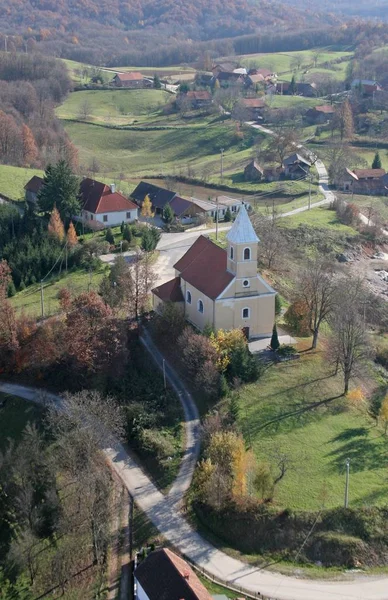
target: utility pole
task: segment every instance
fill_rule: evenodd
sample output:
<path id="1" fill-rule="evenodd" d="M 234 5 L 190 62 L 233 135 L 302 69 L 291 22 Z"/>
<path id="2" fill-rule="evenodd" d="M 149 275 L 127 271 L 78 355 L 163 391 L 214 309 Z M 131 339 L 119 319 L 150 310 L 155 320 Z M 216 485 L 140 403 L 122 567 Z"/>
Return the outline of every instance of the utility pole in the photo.
<path id="1" fill-rule="evenodd" d="M 219 214 L 219 209 L 218 196 L 216 199 L 216 241 L 218 241 L 218 232 Z"/>
<path id="2" fill-rule="evenodd" d="M 224 154 L 224 150 L 225 149 L 221 148 L 221 185 L 223 182 L 223 162 Z"/>
<path id="3" fill-rule="evenodd" d="M 309 178 L 309 197 L 308 210 L 312 209 L 311 208 L 311 190 L 312 180 L 312 176 L 310 173 Z"/>
<path id="4" fill-rule="evenodd" d="M 350 460 L 348 457 L 346 460 L 346 474 L 345 493 L 345 502 L 344 504 L 345 508 L 348 508 L 349 498 L 349 484 L 350 464 Z"/>
<path id="5" fill-rule="evenodd" d="M 40 289 L 41 295 L 41 315 L 42 319 L 43 319 L 45 315 L 44 312 L 44 299 L 43 284 L 43 280 L 41 280 L 41 285 Z"/>
<path id="6" fill-rule="evenodd" d="M 163 370 L 164 386 L 165 391 L 167 387 L 166 377 L 166 373 L 165 360 L 163 357 Z"/>

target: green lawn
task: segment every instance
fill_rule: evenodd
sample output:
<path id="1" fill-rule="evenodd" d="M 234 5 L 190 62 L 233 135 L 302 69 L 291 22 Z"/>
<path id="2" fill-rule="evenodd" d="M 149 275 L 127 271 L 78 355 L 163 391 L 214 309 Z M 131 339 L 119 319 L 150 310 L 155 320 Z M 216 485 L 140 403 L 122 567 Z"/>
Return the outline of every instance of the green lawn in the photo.
<path id="1" fill-rule="evenodd" d="M 273 95 L 271 96 L 267 96 L 267 103 L 270 108 L 296 108 L 307 109 L 317 105 L 322 104 L 322 100 L 315 98 L 310 98 L 298 96 L 282 95 Z"/>
<path id="2" fill-rule="evenodd" d="M 146 115 L 149 116 L 164 105 L 171 100 L 171 94 L 162 90 L 146 89 L 138 90 L 88 90 L 71 93 L 63 104 L 56 111 L 58 117 L 64 119 L 78 119 L 88 111 L 89 113 L 85 120 L 90 121 L 113 123 L 128 123 L 138 116 Z"/>
<path id="3" fill-rule="evenodd" d="M 276 489 L 275 501 L 278 505 L 296 509 L 312 510 L 343 505 L 346 457 L 351 459 L 350 506 L 355 506 L 386 503 L 388 488 L 386 469 L 388 461 L 388 439 L 378 427 L 368 418 L 364 409 L 351 408 L 343 398 L 334 399 L 343 391 L 341 377 L 333 377 L 321 353 L 312 354 L 307 353 L 298 361 L 272 366 L 256 384 L 245 386 L 241 392 L 240 424 L 245 437 L 259 460 L 269 460 L 276 475 L 276 462 L 279 455 L 286 454 L 289 460 L 289 470 Z M 309 404 L 327 400 L 321 407 L 308 410 Z"/>
<path id="4" fill-rule="evenodd" d="M 14 200 L 24 200 L 24 185 L 35 175 L 43 176 L 43 171 L 35 169 L 31 169 L 6 165 L 0 165 L 0 193 Z"/>
<path id="5" fill-rule="evenodd" d="M 379 215 L 381 215 L 382 218 L 387 224 L 388 220 L 388 198 L 381 196 L 355 195 L 354 196 L 344 195 L 344 199 L 351 202 L 355 204 L 360 207 L 360 211 L 368 217 L 369 209 L 372 205 L 373 210 L 376 210 Z M 373 215 L 372 218 L 373 221 Z"/>
<path id="6" fill-rule="evenodd" d="M 295 228 L 301 225 L 306 225 L 314 227 L 331 229 L 337 232 L 344 233 L 350 235 L 357 235 L 356 230 L 349 226 L 341 224 L 337 219 L 335 211 L 331 211 L 326 207 L 319 207 L 283 219 L 281 223 L 283 227 L 291 228 Z"/>
<path id="7" fill-rule="evenodd" d="M 107 268 L 106 266 L 102 266 L 97 272 L 93 272 L 91 275 L 83 270 L 69 273 L 60 278 L 56 278 L 44 284 L 44 295 L 45 315 L 51 315 L 56 313 L 59 308 L 58 293 L 61 288 L 68 287 L 75 295 L 92 289 L 97 290 Z M 35 284 L 20 292 L 10 299 L 12 304 L 18 313 L 24 312 L 27 315 L 36 318 L 41 316 L 41 303 L 40 284 Z"/>
<path id="8" fill-rule="evenodd" d="M 217 123 L 203 128 L 187 128 L 179 130 L 157 131 L 145 131 L 115 130 L 88 124 L 67 122 L 64 127 L 79 150 L 80 163 L 88 165 L 95 157 L 100 165 L 100 169 L 106 173 L 123 173 L 133 177 L 156 173 L 171 174 L 187 173 L 194 168 L 203 169 L 213 157 L 219 172 L 219 154 L 221 147 L 228 148 L 237 143 L 233 124 L 221 124 Z"/>
<path id="9" fill-rule="evenodd" d="M 352 52 L 336 51 L 332 51 L 329 49 L 317 49 L 315 50 L 310 50 L 290 52 L 268 53 L 263 53 L 244 55 L 241 60 L 242 65 L 250 68 L 253 67 L 267 68 L 275 71 L 278 75 L 282 73 L 290 71 L 290 63 L 295 56 L 302 56 L 304 64 L 312 64 L 314 60 L 314 53 L 319 52 L 318 62 L 317 66 L 325 62 L 331 61 L 345 56 L 350 58 L 353 54 Z M 335 66 L 341 66 L 341 64 Z"/>
<path id="10" fill-rule="evenodd" d="M 8 439 L 13 439 L 16 443 L 20 438 L 24 429 L 28 423 L 39 423 L 42 412 L 40 408 L 34 404 L 13 396 L 0 393 L 0 405 L 4 402 L 4 406 L 0 406 L 0 452 L 5 449 L 8 443 Z"/>

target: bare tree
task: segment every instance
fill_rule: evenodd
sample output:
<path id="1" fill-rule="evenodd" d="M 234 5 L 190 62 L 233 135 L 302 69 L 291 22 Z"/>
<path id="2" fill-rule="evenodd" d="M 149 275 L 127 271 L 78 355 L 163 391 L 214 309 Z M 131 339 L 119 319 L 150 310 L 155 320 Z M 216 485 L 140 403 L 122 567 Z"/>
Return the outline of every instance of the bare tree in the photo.
<path id="1" fill-rule="evenodd" d="M 271 136 L 266 148 L 263 152 L 263 157 L 267 160 L 276 160 L 281 166 L 288 153 L 295 152 L 299 143 L 298 134 L 295 128 L 287 127 L 282 127 L 277 130 L 275 135 Z"/>
<path id="2" fill-rule="evenodd" d="M 344 385 L 344 395 L 348 392 L 351 378 L 359 374 L 362 366 L 372 354 L 370 342 L 367 333 L 363 309 L 364 291 L 359 281 L 346 281 L 338 288 L 336 298 L 336 305 L 330 317 L 331 334 L 328 349 L 330 359 L 336 365 L 336 370 L 340 369 L 343 373 Z"/>
<path id="3" fill-rule="evenodd" d="M 252 223 L 257 234 L 260 240 L 258 251 L 259 258 L 268 269 L 273 268 L 276 263 L 279 256 L 283 254 L 286 244 L 284 234 L 278 225 L 278 221 L 279 217 L 275 209 L 267 207 L 266 211 L 263 213 L 255 213 L 252 218 Z"/>
<path id="4" fill-rule="evenodd" d="M 330 315 L 335 304 L 336 293 L 334 274 L 334 265 L 329 261 L 317 257 L 316 259 L 309 261 L 307 266 L 303 271 L 299 279 L 299 286 L 300 294 L 309 309 L 310 328 L 313 335 L 312 347 L 314 350 L 317 346 L 319 331 L 322 324 Z"/>
<path id="5" fill-rule="evenodd" d="M 79 107 L 78 117 L 80 118 L 80 119 L 85 121 L 89 119 L 91 112 L 91 105 L 88 99 L 88 98 L 85 97 L 82 101 Z"/>
<path id="6" fill-rule="evenodd" d="M 152 258 L 149 252 L 143 255 L 138 251 L 133 264 L 130 269 L 130 277 L 128 289 L 128 312 L 137 319 L 138 319 L 146 309 L 150 292 L 156 281 L 156 276 L 152 267 Z"/>

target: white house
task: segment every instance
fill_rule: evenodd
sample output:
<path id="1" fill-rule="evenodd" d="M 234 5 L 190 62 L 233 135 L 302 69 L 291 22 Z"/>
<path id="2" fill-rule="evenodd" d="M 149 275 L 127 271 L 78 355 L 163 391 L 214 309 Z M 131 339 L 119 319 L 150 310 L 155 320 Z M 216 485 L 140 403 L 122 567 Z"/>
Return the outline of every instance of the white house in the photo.
<path id="1" fill-rule="evenodd" d="M 82 210 L 80 219 L 92 227 L 107 227 L 120 225 L 123 222 L 127 223 L 136 221 L 138 218 L 138 206 L 116 190 L 114 184 L 108 185 L 86 177 L 81 183 L 80 188 L 80 194 Z"/>

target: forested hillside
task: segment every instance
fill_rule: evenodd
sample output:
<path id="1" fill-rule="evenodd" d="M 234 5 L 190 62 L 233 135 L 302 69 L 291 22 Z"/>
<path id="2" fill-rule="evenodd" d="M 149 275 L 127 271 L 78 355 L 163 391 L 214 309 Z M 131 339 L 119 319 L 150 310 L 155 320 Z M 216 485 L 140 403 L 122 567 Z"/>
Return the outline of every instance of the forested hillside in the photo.
<path id="1" fill-rule="evenodd" d="M 41 167 L 60 158 L 65 158 L 73 164 L 76 160 L 75 150 L 54 113 L 54 107 L 64 99 L 71 86 L 66 68 L 60 61 L 40 55 L 19 54 L 0 52 L 0 163 L 32 167 Z"/>

